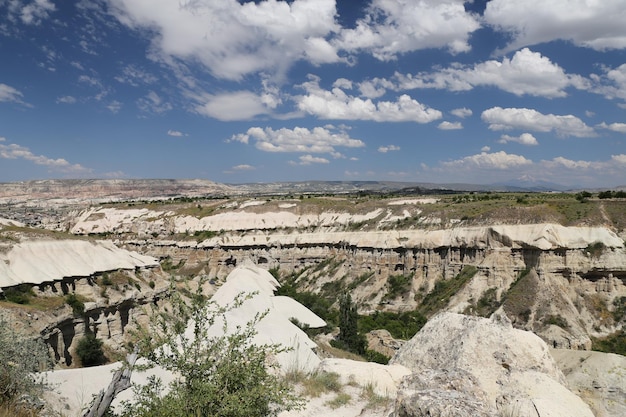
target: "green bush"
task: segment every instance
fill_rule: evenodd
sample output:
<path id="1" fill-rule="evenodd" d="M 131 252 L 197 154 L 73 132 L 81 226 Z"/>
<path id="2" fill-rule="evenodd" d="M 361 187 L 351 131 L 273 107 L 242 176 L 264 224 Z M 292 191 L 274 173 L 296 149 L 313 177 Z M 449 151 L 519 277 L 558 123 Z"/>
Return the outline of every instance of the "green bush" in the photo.
<path id="1" fill-rule="evenodd" d="M 84 303 L 80 300 L 76 294 L 72 293 L 65 295 L 65 300 L 67 304 L 71 307 L 74 315 L 77 316 L 81 316 L 83 315 L 85 311 L 85 307 Z"/>
<path id="2" fill-rule="evenodd" d="M 88 331 L 78 342 L 76 349 L 76 353 L 82 365 L 86 367 L 100 365 L 106 362 L 106 359 L 102 348 L 103 342 L 92 333 Z"/>
<path id="3" fill-rule="evenodd" d="M 139 342 L 140 352 L 153 364 L 172 372 L 177 378 L 166 387 L 159 379 L 152 378 L 147 385 L 136 387 L 133 403 L 123 403 L 121 417 L 165 417 L 194 416 L 231 417 L 257 417 L 276 416 L 279 412 L 299 407 L 303 403 L 292 391 L 292 387 L 286 380 L 270 369 L 276 365 L 271 359 L 284 350 L 276 345 L 257 345 L 253 343 L 255 326 L 265 315 L 258 315 L 252 320 L 232 333 L 218 336 L 210 336 L 209 329 L 225 316 L 226 311 L 240 305 L 246 298 L 239 296 L 231 306 L 224 309 L 200 296 L 185 301 L 176 292 L 172 297 L 172 314 L 160 311 L 151 322 L 149 329 L 142 329 L 143 336 Z M 195 323 L 192 336 L 184 333 L 188 323 Z"/>
<path id="4" fill-rule="evenodd" d="M 42 397 L 43 391 L 48 388 L 43 379 L 34 373 L 50 369 L 52 364 L 46 347 L 40 339 L 36 340 L 17 333 L 3 316 L 0 316 L 0 408 L 12 409 L 21 400 L 36 400 Z"/>
<path id="5" fill-rule="evenodd" d="M 394 338 L 407 340 L 414 336 L 424 325 L 427 320 L 419 311 L 410 311 L 398 313 L 388 312 L 381 312 L 377 311 L 373 314 L 365 316 L 359 316 L 358 326 L 361 333 L 367 333 L 373 330 L 382 329 L 387 329 Z"/>
<path id="6" fill-rule="evenodd" d="M 27 284 L 21 284 L 14 287 L 5 288 L 2 293 L 5 299 L 10 302 L 18 304 L 27 304 L 30 302 L 30 298 L 35 297 L 35 294 L 31 286 Z"/>

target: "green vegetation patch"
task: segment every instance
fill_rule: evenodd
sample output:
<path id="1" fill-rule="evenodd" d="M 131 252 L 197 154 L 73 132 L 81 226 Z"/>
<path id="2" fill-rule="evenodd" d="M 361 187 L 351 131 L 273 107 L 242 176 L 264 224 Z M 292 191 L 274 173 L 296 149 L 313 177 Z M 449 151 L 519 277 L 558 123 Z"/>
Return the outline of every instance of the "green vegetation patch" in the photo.
<path id="1" fill-rule="evenodd" d="M 626 330 L 623 329 L 607 337 L 603 338 L 592 338 L 592 350 L 609 353 L 615 353 L 626 356 Z"/>
<path id="2" fill-rule="evenodd" d="M 387 282 L 388 287 L 388 291 L 384 298 L 385 299 L 394 299 L 407 293 L 410 291 L 412 283 L 412 276 L 400 275 L 390 275 Z"/>
<path id="3" fill-rule="evenodd" d="M 382 329 L 386 329 L 394 338 L 407 340 L 413 337 L 426 323 L 426 317 L 418 311 L 410 311 L 398 313 L 388 312 L 377 312 L 371 315 L 360 315 L 358 323 L 360 332 L 367 333 L 373 330 Z"/>
<path id="4" fill-rule="evenodd" d="M 503 307 L 508 317 L 525 323 L 529 320 L 531 312 L 531 308 L 534 304 L 537 297 L 538 287 L 537 277 L 535 272 L 528 269 L 521 271 L 516 281 L 510 287 L 502 298 Z"/>
<path id="5" fill-rule="evenodd" d="M 462 289 L 474 277 L 478 270 L 475 266 L 466 265 L 457 276 L 449 280 L 443 280 L 437 281 L 433 290 L 424 297 L 419 307 L 419 311 L 426 317 L 430 317 L 439 311 L 446 307 L 452 297 Z"/>
<path id="6" fill-rule="evenodd" d="M 36 297 L 31 285 L 27 284 L 20 284 L 13 287 L 5 288 L 2 293 L 2 295 L 6 301 L 17 304 L 29 304 L 32 298 Z"/>

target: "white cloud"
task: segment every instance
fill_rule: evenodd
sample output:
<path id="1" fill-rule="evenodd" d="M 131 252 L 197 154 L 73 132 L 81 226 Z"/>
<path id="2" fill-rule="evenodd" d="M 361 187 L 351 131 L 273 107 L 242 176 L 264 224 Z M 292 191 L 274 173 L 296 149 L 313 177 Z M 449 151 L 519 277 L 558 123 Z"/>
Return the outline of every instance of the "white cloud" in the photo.
<path id="1" fill-rule="evenodd" d="M 485 146 L 482 153 L 465 157 L 455 160 L 442 162 L 433 167 L 421 166 L 422 171 L 430 175 L 439 182 L 450 182 L 455 181 L 459 178 L 464 178 L 464 182 L 482 184 L 487 184 L 497 182 L 506 182 L 513 179 L 529 177 L 536 178 L 546 178 L 555 183 L 573 187 L 597 187 L 599 183 L 605 183 L 607 187 L 624 185 L 615 183 L 615 179 L 623 178 L 623 172 L 626 172 L 626 154 L 612 155 L 609 160 L 599 161 L 574 160 L 561 156 L 547 160 L 533 161 L 522 156 L 503 152 L 489 153 L 489 149 Z"/>
<path id="2" fill-rule="evenodd" d="M 459 130 L 464 128 L 460 122 L 455 122 L 443 121 L 438 126 L 439 129 L 444 130 Z"/>
<path id="3" fill-rule="evenodd" d="M 407 95 L 401 95 L 395 102 L 385 101 L 374 102 L 370 99 L 364 99 L 346 94 L 340 87 L 334 87 L 330 92 L 319 87 L 319 77 L 309 76 L 310 80 L 302 85 L 308 95 L 296 97 L 299 109 L 307 113 L 323 119 L 362 120 L 369 120 L 381 122 L 405 122 L 410 121 L 420 123 L 427 123 L 442 118 L 442 112 L 427 107 Z"/>
<path id="4" fill-rule="evenodd" d="M 553 132 L 560 136 L 591 137 L 596 135 L 593 129 L 585 124 L 582 120 L 572 115 L 565 115 L 543 114 L 533 109 L 521 108 L 508 108 L 494 107 L 484 111 L 481 116 L 482 120 L 489 124 L 489 129 L 496 130 L 520 129 L 543 132 Z"/>
<path id="5" fill-rule="evenodd" d="M 598 127 L 620 133 L 626 133 L 626 123 L 614 123 L 608 124 L 604 122 L 600 124 L 599 123 Z"/>
<path id="6" fill-rule="evenodd" d="M 365 52 L 370 53 L 379 60 L 388 61 L 394 59 L 400 54 L 427 48 L 446 48 L 452 53 L 466 52 L 470 50 L 468 39 L 471 33 L 480 27 L 478 17 L 464 11 L 464 0 L 373 0 L 367 10 L 367 15 L 357 21 L 355 29 L 344 29 L 333 43 L 339 48 L 351 52 Z"/>
<path id="7" fill-rule="evenodd" d="M 8 85 L 0 83 L 0 102 L 12 102 L 25 105 L 30 106 L 22 100 L 23 94 L 18 90 Z"/>
<path id="8" fill-rule="evenodd" d="M 510 142 L 515 142 L 523 145 L 532 146 L 538 145 L 538 141 L 532 134 L 528 133 L 524 133 L 519 136 L 502 135 L 498 143 L 502 143 L 504 144 Z"/>
<path id="9" fill-rule="evenodd" d="M 23 24 L 30 25 L 39 25 L 41 21 L 49 17 L 50 13 L 56 10 L 55 6 L 50 0 L 33 0 L 29 2 L 20 0 L 10 0 L 8 3 L 8 19 L 14 22 L 17 15 Z"/>
<path id="10" fill-rule="evenodd" d="M 487 169 L 506 170 L 532 164 L 532 161 L 520 155 L 508 154 L 505 152 L 501 151 L 499 152 L 491 153 L 483 152 L 479 154 L 468 156 L 458 160 L 443 162 L 442 165 L 447 168 L 453 168 L 457 169 L 461 168 L 466 169 Z"/>
<path id="11" fill-rule="evenodd" d="M 618 67 L 613 69 L 609 68 L 604 68 L 604 73 L 600 75 L 593 74 L 591 77 L 594 82 L 594 87 L 590 90 L 595 93 L 603 95 L 606 99 L 620 99 L 626 101 L 626 64 L 623 64 Z"/>
<path id="12" fill-rule="evenodd" d="M 71 96 L 61 96 L 63 97 L 59 97 L 56 99 L 56 103 L 70 104 L 74 104 L 77 101 L 75 97 Z"/>
<path id="13" fill-rule="evenodd" d="M 498 29 L 509 33 L 514 38 L 506 50 L 514 50 L 524 46 L 547 42 L 559 39 L 572 42 L 576 45 L 592 48 L 598 50 L 626 48 L 626 28 L 624 16 L 625 5 L 623 0 L 603 0 L 599 1 L 577 0 L 558 0 L 554 1 L 536 0 L 492 0 L 487 3 L 484 16 L 486 22 Z"/>
<path id="14" fill-rule="evenodd" d="M 253 166 L 248 164 L 241 164 L 239 165 L 233 166 L 232 169 L 234 171 L 250 171 L 255 170 L 257 169 Z"/>
<path id="15" fill-rule="evenodd" d="M 108 110 L 115 114 L 119 112 L 123 105 L 122 103 L 116 100 L 114 100 L 111 102 L 106 106 Z"/>
<path id="16" fill-rule="evenodd" d="M 524 48 L 513 55 L 510 59 L 505 57 L 500 61 L 492 60 L 476 64 L 472 67 L 461 67 L 457 65 L 432 73 L 424 73 L 403 75 L 398 73 L 394 76 L 400 89 L 428 88 L 445 89 L 452 91 L 467 91 L 479 86 L 494 86 L 502 90 L 519 96 L 526 95 L 546 97 L 550 98 L 567 96 L 565 89 L 571 86 L 581 89 L 589 88 L 588 82 L 582 76 L 566 74 L 562 68 L 537 52 Z"/>
<path id="17" fill-rule="evenodd" d="M 150 91 L 146 96 L 141 98 L 137 100 L 137 105 L 139 109 L 143 112 L 161 114 L 167 112 L 173 108 L 169 102 L 165 102 L 156 92 Z"/>
<path id="18" fill-rule="evenodd" d="M 453 109 L 450 113 L 460 118 L 465 118 L 471 116 L 473 113 L 471 109 L 463 108 L 459 108 L 457 109 Z"/>
<path id="19" fill-rule="evenodd" d="M 164 62 L 175 60 L 200 63 L 216 77 L 225 79 L 240 80 L 244 75 L 261 72 L 283 73 L 297 60 L 306 60 L 316 65 L 340 61 L 336 48 L 325 39 L 340 28 L 335 21 L 336 8 L 334 0 L 296 0 L 289 3 L 281 1 L 246 2 L 242 4 L 234 0 L 211 1 L 203 0 L 181 2 L 166 0 L 108 0 L 112 12 L 121 23 L 134 29 L 143 30 L 144 35 L 151 38 L 153 53 Z"/>
<path id="20" fill-rule="evenodd" d="M 390 151 L 399 151 L 401 148 L 399 146 L 393 145 L 389 145 L 387 146 L 381 146 L 378 148 L 378 152 L 382 153 L 386 153 Z"/>
<path id="21" fill-rule="evenodd" d="M 118 82 L 128 84 L 132 86 L 137 87 L 143 84 L 152 84 L 157 81 L 157 77 L 143 69 L 132 64 L 131 64 L 124 67 L 121 74 L 115 77 Z"/>
<path id="22" fill-rule="evenodd" d="M 9 159 L 23 159 L 34 163 L 34 164 L 48 167 L 52 171 L 56 171 L 71 174 L 87 174 L 93 171 L 78 164 L 71 164 L 66 160 L 62 158 L 55 159 L 40 155 L 33 154 L 28 148 L 15 144 L 5 144 L 7 139 L 1 138 L 0 142 L 0 158 Z"/>
<path id="23" fill-rule="evenodd" d="M 267 97 L 261 96 L 249 91 L 236 91 L 216 95 L 204 94 L 191 97 L 199 103 L 193 108 L 196 113 L 223 121 L 248 120 L 260 115 L 269 114 L 271 109 L 265 104 L 268 103 Z"/>
<path id="24" fill-rule="evenodd" d="M 181 137 L 188 136 L 188 135 L 182 132 L 175 130 L 170 129 L 170 130 L 167 131 L 167 135 L 174 137 Z"/>
<path id="25" fill-rule="evenodd" d="M 350 138 L 348 134 L 343 131 L 336 131 L 331 128 L 321 127 L 317 127 L 310 130 L 306 128 L 298 127 L 291 129 L 284 128 L 276 130 L 269 127 L 263 129 L 259 127 L 252 127 L 244 134 L 233 135 L 227 142 L 240 142 L 246 144 L 250 143 L 250 139 L 254 140 L 257 149 L 268 152 L 324 153 L 336 155 L 338 147 L 353 148 L 365 147 L 365 145 L 361 140 Z"/>
<path id="26" fill-rule="evenodd" d="M 288 162 L 292 165 L 301 165 L 322 164 L 327 164 L 331 162 L 328 159 L 319 157 L 315 157 L 311 155 L 304 155 L 299 157 L 299 162 L 294 162 L 292 161 Z"/>

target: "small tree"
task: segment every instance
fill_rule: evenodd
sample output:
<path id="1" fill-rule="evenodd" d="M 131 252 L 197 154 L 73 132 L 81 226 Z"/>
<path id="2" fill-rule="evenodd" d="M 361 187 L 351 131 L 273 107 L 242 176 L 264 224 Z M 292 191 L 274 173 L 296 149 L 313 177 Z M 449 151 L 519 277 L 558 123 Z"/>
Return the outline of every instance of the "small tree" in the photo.
<path id="1" fill-rule="evenodd" d="M 353 302 L 349 293 L 343 293 L 339 301 L 340 306 L 339 323 L 340 333 L 339 331 L 338 340 L 346 349 L 358 354 L 364 354 L 366 342 L 364 337 L 358 333 L 358 314 L 356 306 Z"/>
<path id="2" fill-rule="evenodd" d="M 106 359 L 102 348 L 103 342 L 99 339 L 90 331 L 89 331 L 80 339 L 76 348 L 76 353 L 82 365 L 86 367 L 98 365 L 105 363 Z"/>
<path id="3" fill-rule="evenodd" d="M 51 361 L 47 349 L 42 341 L 29 338 L 14 331 L 5 318 L 0 315 L 0 408 L 11 410 L 19 406 L 20 400 L 41 398 L 43 390 L 47 387 L 45 380 L 35 373 L 50 369 Z"/>
<path id="4" fill-rule="evenodd" d="M 135 388 L 135 402 L 124 404 L 121 416 L 144 417 L 203 416 L 226 417 L 256 417 L 275 416 L 281 411 L 298 407 L 301 403 L 284 379 L 269 368 L 277 366 L 271 362 L 272 357 L 284 350 L 276 345 L 257 345 L 252 342 L 256 325 L 265 315 L 259 314 L 244 327 L 229 330 L 225 315 L 230 309 L 238 307 L 245 301 L 245 297 L 238 297 L 232 305 L 225 309 L 212 302 L 206 302 L 201 296 L 185 301 L 175 291 L 172 296 L 173 313 L 159 312 L 151 323 L 151 328 L 143 329 L 139 344 L 140 351 L 150 362 L 174 373 L 178 377 L 166 388 L 158 378 L 152 378 L 147 385 Z M 221 325 L 222 332 L 215 336 L 215 326 Z M 189 328 L 193 330 L 191 334 L 184 331 Z"/>

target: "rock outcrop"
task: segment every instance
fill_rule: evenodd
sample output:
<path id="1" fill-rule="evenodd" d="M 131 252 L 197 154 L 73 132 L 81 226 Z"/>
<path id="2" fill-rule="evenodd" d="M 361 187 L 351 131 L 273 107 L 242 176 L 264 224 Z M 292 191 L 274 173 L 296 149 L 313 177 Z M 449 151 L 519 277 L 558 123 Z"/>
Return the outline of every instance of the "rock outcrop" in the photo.
<path id="1" fill-rule="evenodd" d="M 141 267 L 154 267 L 160 265 L 155 258 L 124 250 L 119 248 L 109 241 L 90 241 L 74 239 L 72 240 L 39 240 L 27 241 L 15 244 L 5 253 L 0 252 L 0 288 L 10 287 L 21 284 L 33 284 L 52 283 L 73 277 L 88 277 L 96 273 L 121 269 L 133 269 Z"/>
<path id="2" fill-rule="evenodd" d="M 488 416 L 507 415 L 532 416 L 593 417 L 588 405 L 566 387 L 566 380 L 551 355 L 545 342 L 532 333 L 514 329 L 506 317 L 497 313 L 490 319 L 473 317 L 450 313 L 441 313 L 429 321 L 424 328 L 401 348 L 390 363 L 406 366 L 413 374 L 401 384 L 396 403 L 395 417 L 447 416 Z"/>

